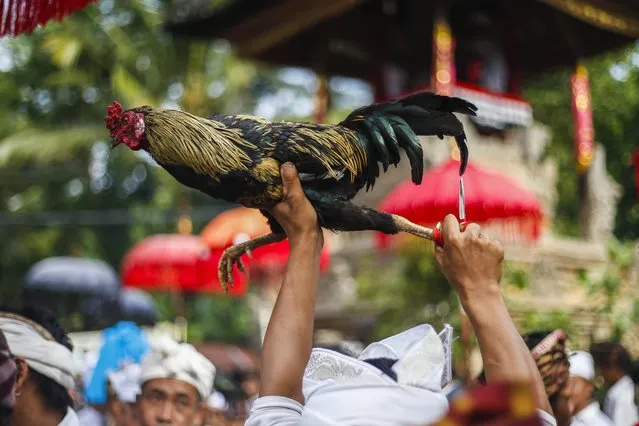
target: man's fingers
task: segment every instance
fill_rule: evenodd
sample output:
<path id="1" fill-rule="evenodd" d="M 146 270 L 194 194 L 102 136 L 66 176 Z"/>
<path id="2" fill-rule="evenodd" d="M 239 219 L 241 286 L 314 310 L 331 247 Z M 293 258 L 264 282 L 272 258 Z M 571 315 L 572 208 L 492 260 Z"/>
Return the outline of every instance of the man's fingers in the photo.
<path id="1" fill-rule="evenodd" d="M 285 198 L 289 197 L 292 195 L 301 193 L 302 191 L 296 168 L 291 162 L 287 162 L 281 165 L 281 176 L 283 184 L 283 194 Z"/>
<path id="2" fill-rule="evenodd" d="M 481 235 L 481 229 L 479 225 L 475 223 L 469 223 L 471 224 L 467 224 L 466 229 L 465 227 L 464 233 L 474 237 L 478 237 L 478 239 Z"/>
<path id="3" fill-rule="evenodd" d="M 445 242 L 455 239 L 459 237 L 461 232 L 459 223 L 454 215 L 450 214 L 445 217 L 442 227 L 442 233 Z"/>

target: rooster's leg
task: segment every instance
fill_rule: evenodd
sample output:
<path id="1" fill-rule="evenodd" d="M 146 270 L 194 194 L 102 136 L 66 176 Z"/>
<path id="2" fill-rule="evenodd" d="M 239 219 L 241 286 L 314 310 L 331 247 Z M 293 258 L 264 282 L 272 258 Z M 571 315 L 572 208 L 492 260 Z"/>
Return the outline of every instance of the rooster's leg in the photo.
<path id="1" fill-rule="evenodd" d="M 220 260 L 218 267 L 218 277 L 222 287 L 226 291 L 229 284 L 233 286 L 233 279 L 232 274 L 233 266 L 237 263 L 240 270 L 245 271 L 240 258 L 244 254 L 249 253 L 255 249 L 269 244 L 282 241 L 286 238 L 285 234 L 270 233 L 239 244 L 234 245 L 225 250 Z"/>
<path id="2" fill-rule="evenodd" d="M 422 238 L 430 240 L 434 240 L 434 234 L 433 229 L 415 224 L 406 219 L 402 217 L 397 215 L 391 214 L 392 220 L 396 227 L 398 232 L 405 232 L 416 236 Z"/>

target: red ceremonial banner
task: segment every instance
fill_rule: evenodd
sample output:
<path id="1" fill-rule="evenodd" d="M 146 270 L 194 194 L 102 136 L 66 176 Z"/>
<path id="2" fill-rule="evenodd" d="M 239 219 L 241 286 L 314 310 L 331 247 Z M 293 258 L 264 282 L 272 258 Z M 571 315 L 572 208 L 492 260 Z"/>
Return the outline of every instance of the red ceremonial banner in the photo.
<path id="1" fill-rule="evenodd" d="M 433 38 L 433 54 L 432 77 L 432 86 L 438 94 L 451 96 L 455 85 L 456 75 L 454 53 L 455 42 L 453 38 L 451 29 L 446 21 L 442 19 L 438 19 L 435 23 Z"/>
<path id="2" fill-rule="evenodd" d="M 579 65 L 575 73 L 571 77 L 572 105 L 574 124 L 575 149 L 577 160 L 577 168 L 579 173 L 584 173 L 592 163 L 594 151 L 594 131 L 592 113 L 592 107 L 588 73 L 585 67 Z"/>

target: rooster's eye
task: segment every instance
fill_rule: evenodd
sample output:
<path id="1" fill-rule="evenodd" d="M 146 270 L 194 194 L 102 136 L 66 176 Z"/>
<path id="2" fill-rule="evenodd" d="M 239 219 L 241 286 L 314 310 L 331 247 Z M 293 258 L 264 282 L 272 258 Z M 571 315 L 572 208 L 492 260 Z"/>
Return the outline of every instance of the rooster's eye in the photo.
<path id="1" fill-rule="evenodd" d="M 128 124 L 128 116 L 125 116 L 123 120 L 124 122 L 124 124 Z"/>

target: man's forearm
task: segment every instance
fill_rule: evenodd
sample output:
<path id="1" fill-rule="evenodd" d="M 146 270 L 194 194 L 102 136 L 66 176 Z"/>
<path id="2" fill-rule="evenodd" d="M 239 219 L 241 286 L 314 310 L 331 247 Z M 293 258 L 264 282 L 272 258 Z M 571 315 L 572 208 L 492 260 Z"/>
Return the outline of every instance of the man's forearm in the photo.
<path id="1" fill-rule="evenodd" d="M 260 396 L 275 395 L 291 398 L 303 403 L 302 384 L 303 375 L 312 347 L 315 309 L 316 289 L 319 278 L 319 267 L 322 244 L 321 230 L 290 239 L 290 253 L 283 282 L 265 336 L 261 358 L 261 383 Z"/>
<path id="2" fill-rule="evenodd" d="M 537 396 L 537 406 L 545 411 L 552 413 L 540 374 L 530 353 L 514 324 L 499 292 L 479 299 L 469 298 L 462 300 L 462 304 L 472 324 L 479 343 L 481 353 L 486 376 L 489 381 L 525 381 L 532 382 Z"/>

